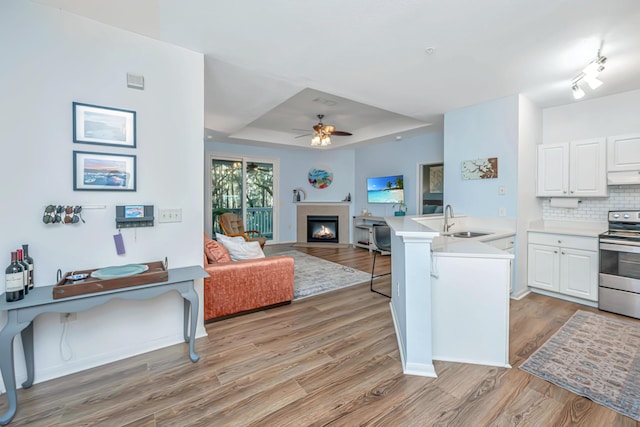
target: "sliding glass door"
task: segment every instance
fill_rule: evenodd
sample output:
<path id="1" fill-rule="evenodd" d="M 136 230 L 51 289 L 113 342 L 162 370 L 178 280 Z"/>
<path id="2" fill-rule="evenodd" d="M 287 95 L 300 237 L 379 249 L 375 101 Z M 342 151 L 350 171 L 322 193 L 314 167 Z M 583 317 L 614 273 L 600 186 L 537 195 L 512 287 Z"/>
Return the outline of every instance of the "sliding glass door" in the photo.
<path id="1" fill-rule="evenodd" d="M 274 202 L 277 198 L 275 181 L 277 176 L 277 162 L 263 159 L 236 158 L 217 156 L 209 156 L 208 214 L 209 222 L 206 226 L 207 231 L 210 235 L 222 232 L 219 225 L 219 216 L 226 212 L 232 212 L 242 217 L 246 230 L 258 230 L 269 240 L 273 240 L 275 233 L 276 215 Z"/>

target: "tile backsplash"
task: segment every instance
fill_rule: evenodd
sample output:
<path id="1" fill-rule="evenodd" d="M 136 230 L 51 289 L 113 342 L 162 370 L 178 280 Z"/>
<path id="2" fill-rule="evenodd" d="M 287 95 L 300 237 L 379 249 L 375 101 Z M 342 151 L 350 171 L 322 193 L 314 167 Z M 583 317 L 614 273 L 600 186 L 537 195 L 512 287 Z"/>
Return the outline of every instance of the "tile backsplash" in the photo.
<path id="1" fill-rule="evenodd" d="M 605 198 L 582 198 L 577 208 L 573 209 L 551 207 L 549 198 L 543 199 L 542 206 L 542 211 L 543 219 L 551 220 L 552 219 L 592 221 L 608 221 L 608 210 L 621 210 L 630 209 L 640 210 L 640 185 L 619 185 L 615 186 L 609 186 L 609 196 Z"/>

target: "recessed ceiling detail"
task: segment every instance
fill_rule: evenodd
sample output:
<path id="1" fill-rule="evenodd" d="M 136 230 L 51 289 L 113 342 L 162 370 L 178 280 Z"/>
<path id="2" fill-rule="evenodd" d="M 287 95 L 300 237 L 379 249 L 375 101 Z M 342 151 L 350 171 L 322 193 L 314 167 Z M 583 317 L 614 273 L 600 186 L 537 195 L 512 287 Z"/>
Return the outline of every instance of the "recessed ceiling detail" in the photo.
<path id="1" fill-rule="evenodd" d="M 342 147 L 386 136 L 390 141 L 399 133 L 405 133 L 415 130 L 416 134 L 425 132 L 429 124 L 422 121 L 334 95 L 307 88 L 294 95 L 238 131 L 231 134 L 229 138 L 297 146 L 303 148 L 310 147 L 311 137 L 317 132 L 318 122 L 324 121 L 334 129 L 329 135 L 339 133 L 341 138 L 330 138 L 330 148 Z M 319 114 L 324 117 L 319 120 Z"/>

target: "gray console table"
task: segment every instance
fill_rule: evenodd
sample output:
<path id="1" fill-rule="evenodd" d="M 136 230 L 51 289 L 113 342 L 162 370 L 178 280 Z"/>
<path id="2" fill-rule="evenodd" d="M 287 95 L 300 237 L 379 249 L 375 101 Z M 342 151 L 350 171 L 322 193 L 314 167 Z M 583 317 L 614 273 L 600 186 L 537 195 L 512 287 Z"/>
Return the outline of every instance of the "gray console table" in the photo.
<path id="1" fill-rule="evenodd" d="M 33 321 L 39 314 L 50 312 L 69 313 L 84 311 L 114 299 L 146 300 L 156 297 L 170 291 L 176 291 L 184 298 L 184 340 L 189 343 L 190 360 L 195 363 L 200 359 L 193 349 L 198 315 L 198 296 L 194 288 L 194 279 L 209 277 L 201 266 L 190 266 L 168 270 L 169 274 L 168 281 L 58 299 L 53 299 L 53 286 L 36 287 L 21 301 L 9 303 L 4 301 L 0 302 L 0 310 L 9 312 L 7 323 L 0 332 L 0 365 L 9 405 L 8 411 L 0 416 L 0 425 L 6 425 L 12 420 L 17 410 L 17 397 L 13 351 L 13 340 L 19 332 L 22 338 L 27 374 L 27 380 L 21 385 L 27 389 L 33 384 L 34 372 Z"/>

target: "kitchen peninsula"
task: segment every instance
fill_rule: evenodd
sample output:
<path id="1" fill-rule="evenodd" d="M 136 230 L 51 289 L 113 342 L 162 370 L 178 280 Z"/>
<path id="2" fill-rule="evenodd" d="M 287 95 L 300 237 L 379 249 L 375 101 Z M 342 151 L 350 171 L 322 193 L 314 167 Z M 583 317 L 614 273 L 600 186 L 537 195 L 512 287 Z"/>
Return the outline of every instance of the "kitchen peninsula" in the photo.
<path id="1" fill-rule="evenodd" d="M 506 367 L 510 367 L 508 358 L 509 342 L 509 300 L 512 254 L 492 246 L 489 241 L 514 236 L 513 228 L 477 227 L 467 230 L 464 224 L 481 224 L 476 219 L 458 220 L 459 225 L 449 233 L 438 232 L 442 218 L 405 216 L 384 218 L 391 228 L 392 260 L 392 292 L 391 309 L 405 374 L 437 377 L 432 360 L 441 360 Z M 473 231 L 477 237 L 455 237 L 454 232 Z"/>

